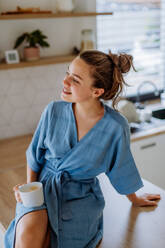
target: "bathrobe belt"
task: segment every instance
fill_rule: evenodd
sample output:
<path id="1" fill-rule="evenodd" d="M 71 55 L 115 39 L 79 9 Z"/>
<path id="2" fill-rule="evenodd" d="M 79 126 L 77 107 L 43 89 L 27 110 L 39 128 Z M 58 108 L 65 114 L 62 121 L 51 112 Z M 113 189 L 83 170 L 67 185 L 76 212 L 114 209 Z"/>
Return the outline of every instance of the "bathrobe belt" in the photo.
<path id="1" fill-rule="evenodd" d="M 81 199 L 87 197 L 91 194 L 94 194 L 97 199 L 98 195 L 98 187 L 96 187 L 97 182 L 98 180 L 96 177 L 88 179 L 77 180 L 73 179 L 67 170 L 57 170 L 51 166 L 47 165 L 43 168 L 44 172 L 48 172 L 49 176 L 48 176 L 46 181 L 44 184 L 44 192 L 45 202 L 51 203 L 47 205 L 47 209 L 50 217 L 52 218 L 49 219 L 51 226 L 53 230 L 56 233 L 58 241 L 60 237 L 59 233 L 62 229 L 62 221 L 65 220 L 63 221 L 71 220 L 73 216 L 72 211 L 71 207 L 70 209 L 70 204 L 67 204 L 68 201 L 72 201 L 75 199 Z"/>

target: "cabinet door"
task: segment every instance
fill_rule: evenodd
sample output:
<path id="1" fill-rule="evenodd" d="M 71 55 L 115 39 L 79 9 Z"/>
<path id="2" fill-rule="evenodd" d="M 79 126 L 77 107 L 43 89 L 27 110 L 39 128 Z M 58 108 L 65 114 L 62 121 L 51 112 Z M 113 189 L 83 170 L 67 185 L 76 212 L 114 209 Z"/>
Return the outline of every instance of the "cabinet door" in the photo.
<path id="1" fill-rule="evenodd" d="M 131 143 L 131 149 L 138 169 L 142 177 L 147 180 L 154 184 L 155 184 L 164 189 L 165 189 L 165 134 L 161 135 L 159 135 L 148 138 L 135 142 Z"/>

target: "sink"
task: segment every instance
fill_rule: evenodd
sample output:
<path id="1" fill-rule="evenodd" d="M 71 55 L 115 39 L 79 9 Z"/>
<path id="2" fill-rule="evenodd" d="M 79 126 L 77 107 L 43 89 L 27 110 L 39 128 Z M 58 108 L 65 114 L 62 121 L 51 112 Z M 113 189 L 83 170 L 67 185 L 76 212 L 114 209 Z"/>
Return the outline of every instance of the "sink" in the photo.
<path id="1" fill-rule="evenodd" d="M 160 108 L 162 109 L 157 109 L 153 111 L 152 112 L 152 116 L 159 119 L 165 119 L 165 108 Z"/>

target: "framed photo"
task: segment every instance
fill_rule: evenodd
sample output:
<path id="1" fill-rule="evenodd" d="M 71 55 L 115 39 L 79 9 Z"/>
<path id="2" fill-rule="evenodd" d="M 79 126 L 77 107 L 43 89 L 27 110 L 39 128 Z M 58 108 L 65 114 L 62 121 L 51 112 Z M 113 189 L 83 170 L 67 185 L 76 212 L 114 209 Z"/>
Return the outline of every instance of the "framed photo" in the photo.
<path id="1" fill-rule="evenodd" d="M 19 55 L 17 50 L 8 50 L 10 51 L 5 51 L 5 55 L 6 63 L 9 64 L 19 63 L 20 62 Z"/>

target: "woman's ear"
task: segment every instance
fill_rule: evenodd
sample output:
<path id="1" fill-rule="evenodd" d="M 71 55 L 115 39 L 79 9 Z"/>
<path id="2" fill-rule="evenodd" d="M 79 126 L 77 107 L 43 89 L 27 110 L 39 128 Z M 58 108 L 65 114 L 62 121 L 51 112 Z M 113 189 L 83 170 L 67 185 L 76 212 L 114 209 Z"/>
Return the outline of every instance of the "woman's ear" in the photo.
<path id="1" fill-rule="evenodd" d="M 100 97 L 104 92 L 104 89 L 102 88 L 94 88 L 93 91 L 93 97 L 96 98 Z"/>

